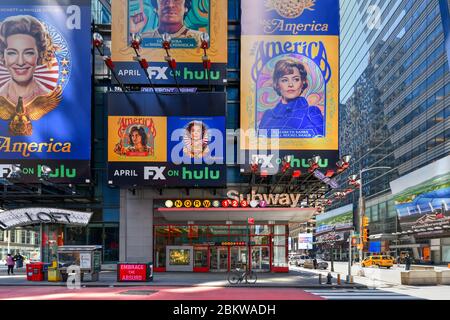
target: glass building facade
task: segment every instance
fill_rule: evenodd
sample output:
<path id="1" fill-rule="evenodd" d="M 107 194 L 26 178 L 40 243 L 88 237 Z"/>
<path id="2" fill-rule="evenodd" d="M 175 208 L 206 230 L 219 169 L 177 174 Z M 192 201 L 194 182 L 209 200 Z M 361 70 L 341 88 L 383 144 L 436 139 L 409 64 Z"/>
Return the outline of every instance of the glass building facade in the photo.
<path id="1" fill-rule="evenodd" d="M 366 200 L 366 214 L 370 220 L 370 234 L 381 234 L 390 235 L 398 230 L 398 221 L 389 183 L 398 178 L 448 155 L 450 150 L 450 75 L 445 43 L 442 14 L 438 0 L 420 1 L 404 0 L 384 1 L 341 1 L 341 53 L 340 132 L 340 155 L 349 154 L 353 157 L 349 170 L 338 178 L 342 186 L 347 185 L 348 176 L 359 173 L 361 169 L 384 166 L 392 169 L 373 170 L 363 174 L 363 194 Z M 353 202 L 357 208 L 358 192 L 353 192 L 344 199 L 333 204 L 328 210 Z"/>

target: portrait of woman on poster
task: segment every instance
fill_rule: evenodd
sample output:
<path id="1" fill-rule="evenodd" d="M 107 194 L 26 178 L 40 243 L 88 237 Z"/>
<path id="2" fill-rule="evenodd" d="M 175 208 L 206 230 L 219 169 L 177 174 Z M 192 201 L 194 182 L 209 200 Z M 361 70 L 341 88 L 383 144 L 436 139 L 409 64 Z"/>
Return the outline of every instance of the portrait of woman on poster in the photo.
<path id="1" fill-rule="evenodd" d="M 0 119 L 9 121 L 9 134 L 16 136 L 30 136 L 33 132 L 32 121 L 36 121 L 56 108 L 61 100 L 62 91 L 61 84 L 49 92 L 35 79 L 35 73 L 38 67 L 45 71 L 44 65 L 49 72 L 55 60 L 55 53 L 56 49 L 45 26 L 37 19 L 28 15 L 18 15 L 9 17 L 0 22 L 0 64 L 4 73 L 2 77 L 3 83 L 0 87 Z"/>
<path id="2" fill-rule="evenodd" d="M 184 138 L 184 142 L 183 153 L 191 158 L 201 158 L 209 153 L 209 149 L 208 145 L 209 141 L 207 133 L 207 129 L 205 125 L 200 121 L 193 121 L 188 124 Z"/>
<path id="3" fill-rule="evenodd" d="M 50 69 L 53 62 L 55 49 L 53 45 L 50 37 L 44 25 L 34 17 L 26 15 L 7 17 L 4 21 L 0 22 L 0 63 L 7 69 L 11 79 L 0 88 L 0 95 L 8 100 L 15 105 L 18 103 L 19 97 L 22 97 L 23 104 L 26 105 L 38 96 L 42 96 L 47 94 L 46 90 L 37 82 L 34 76 L 37 67 L 41 65 L 46 65 Z"/>
<path id="4" fill-rule="evenodd" d="M 129 132 L 128 141 L 129 147 L 123 147 L 122 141 L 115 146 L 114 152 L 118 154 L 123 155 L 133 156 L 132 152 L 133 153 L 146 153 L 150 152 L 150 148 L 147 145 L 147 137 L 144 127 L 133 126 Z"/>
<path id="5" fill-rule="evenodd" d="M 284 59 L 277 62 L 274 69 L 273 78 L 273 87 L 276 92 L 281 98 L 277 105 L 273 108 L 264 112 L 260 123 L 258 129 L 289 130 L 306 130 L 311 133 L 311 137 L 319 137 L 324 135 L 324 121 L 322 113 L 318 107 L 309 105 L 307 100 L 302 95 L 308 87 L 307 70 L 303 64 L 292 59 Z"/>

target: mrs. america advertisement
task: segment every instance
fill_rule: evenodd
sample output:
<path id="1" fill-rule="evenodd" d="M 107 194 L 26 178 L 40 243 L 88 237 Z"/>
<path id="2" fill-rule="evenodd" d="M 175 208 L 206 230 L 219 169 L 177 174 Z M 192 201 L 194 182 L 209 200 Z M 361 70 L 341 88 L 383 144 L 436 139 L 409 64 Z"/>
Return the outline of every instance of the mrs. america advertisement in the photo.
<path id="1" fill-rule="evenodd" d="M 258 150 L 263 141 L 272 141 L 276 140 L 280 150 L 288 150 L 295 154 L 302 156 L 302 152 L 328 151 L 327 156 L 338 152 L 338 103 L 339 81 L 339 0 L 311 0 L 299 1 L 277 0 L 242 0 L 241 79 L 241 128 L 249 131 L 246 138 L 241 140 L 242 150 Z"/>
<path id="2" fill-rule="evenodd" d="M 91 132 L 91 74 L 90 59 L 91 53 L 90 42 L 90 1 L 40 1 L 1 1 L 0 6 L 0 160 L 2 164 L 13 164 L 22 166 L 23 181 L 30 182 L 40 177 L 41 171 L 37 172 L 44 164 L 53 169 L 49 176 L 58 182 L 84 180 L 90 176 Z"/>

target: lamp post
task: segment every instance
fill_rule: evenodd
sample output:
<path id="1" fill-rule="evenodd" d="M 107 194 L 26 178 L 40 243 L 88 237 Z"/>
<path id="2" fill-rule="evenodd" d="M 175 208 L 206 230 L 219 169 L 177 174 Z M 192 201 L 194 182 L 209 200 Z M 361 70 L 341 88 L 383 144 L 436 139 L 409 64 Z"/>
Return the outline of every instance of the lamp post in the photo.
<path id="1" fill-rule="evenodd" d="M 360 180 L 359 201 L 359 234 L 360 242 L 359 257 L 359 261 L 361 265 L 363 254 L 363 217 L 365 213 L 363 209 L 362 210 L 363 198 L 362 190 L 363 188 L 363 183 L 362 174 L 365 172 L 374 170 L 379 169 L 391 169 L 391 167 L 383 166 L 382 167 L 378 167 L 366 168 L 360 170 L 359 176 Z"/>

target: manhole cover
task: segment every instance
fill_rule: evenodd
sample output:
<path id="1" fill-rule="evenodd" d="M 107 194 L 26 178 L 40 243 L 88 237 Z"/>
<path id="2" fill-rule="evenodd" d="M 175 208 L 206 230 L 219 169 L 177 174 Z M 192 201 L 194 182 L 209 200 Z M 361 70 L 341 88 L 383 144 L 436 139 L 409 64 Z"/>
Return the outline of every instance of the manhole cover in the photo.
<path id="1" fill-rule="evenodd" d="M 159 292 L 156 290 L 129 290 L 127 291 L 121 292 L 118 294 L 127 295 L 149 295 Z"/>

